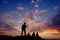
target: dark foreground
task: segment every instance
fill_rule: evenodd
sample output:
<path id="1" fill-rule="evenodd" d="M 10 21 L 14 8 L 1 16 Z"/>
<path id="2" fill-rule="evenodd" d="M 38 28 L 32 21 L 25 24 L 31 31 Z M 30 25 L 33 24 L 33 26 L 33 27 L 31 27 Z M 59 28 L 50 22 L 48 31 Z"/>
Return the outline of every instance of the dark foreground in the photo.
<path id="1" fill-rule="evenodd" d="M 0 35 L 0 40 L 60 40 L 60 39 L 45 39 L 41 38 L 38 34 L 36 35 L 33 34 L 32 36 L 28 34 L 29 35 L 23 36 L 18 36 L 14 37 L 5 35 Z"/>
<path id="2" fill-rule="evenodd" d="M 0 35 L 0 40 L 46 40 L 44 39 L 37 35 L 37 36 L 34 35 L 30 36 L 29 34 L 25 36 L 18 36 L 14 37 L 8 36 L 4 35 L 6 36 L 2 35 Z"/>

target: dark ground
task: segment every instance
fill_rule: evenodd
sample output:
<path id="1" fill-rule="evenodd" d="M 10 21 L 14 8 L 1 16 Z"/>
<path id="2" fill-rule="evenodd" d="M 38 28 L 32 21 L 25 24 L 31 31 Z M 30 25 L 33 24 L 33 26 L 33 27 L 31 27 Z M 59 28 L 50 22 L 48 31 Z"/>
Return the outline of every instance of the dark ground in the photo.
<path id="1" fill-rule="evenodd" d="M 0 35 L 0 40 L 60 40 L 60 39 L 45 39 L 41 38 L 38 34 L 34 35 L 36 34 L 32 34 L 32 36 L 29 34 L 25 35 L 27 36 L 18 36 L 14 37 L 5 35 Z"/>
<path id="2" fill-rule="evenodd" d="M 20 36 L 12 37 L 12 36 L 0 35 L 0 40 L 46 40 L 42 38 L 37 34 L 35 35 L 36 34 L 32 34 L 32 36 L 29 34 L 25 35 L 27 36 Z"/>

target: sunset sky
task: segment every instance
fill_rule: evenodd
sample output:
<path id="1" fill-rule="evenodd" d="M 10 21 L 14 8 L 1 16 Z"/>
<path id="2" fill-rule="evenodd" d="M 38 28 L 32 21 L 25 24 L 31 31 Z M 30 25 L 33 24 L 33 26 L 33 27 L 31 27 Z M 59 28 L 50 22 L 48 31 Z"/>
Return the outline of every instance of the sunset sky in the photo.
<path id="1" fill-rule="evenodd" d="M 0 35 L 4 35 L 15 36 L 19 36 L 21 32 L 21 27 L 24 22 L 26 22 L 27 28 L 27 33 L 30 32 L 28 33 L 37 32 L 39 33 L 39 36 L 43 37 L 41 38 L 50 39 L 59 39 L 60 37 L 60 0 L 0 0 Z"/>

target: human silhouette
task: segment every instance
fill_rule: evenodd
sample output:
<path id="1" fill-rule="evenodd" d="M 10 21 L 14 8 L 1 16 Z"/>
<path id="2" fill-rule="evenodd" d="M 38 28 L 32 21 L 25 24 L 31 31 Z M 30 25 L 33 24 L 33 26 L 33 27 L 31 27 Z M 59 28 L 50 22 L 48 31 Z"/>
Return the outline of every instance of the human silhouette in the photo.
<path id="1" fill-rule="evenodd" d="M 39 37 L 38 31 L 36 34 L 36 37 Z"/>
<path id="2" fill-rule="evenodd" d="M 26 34 L 26 27 L 27 27 L 26 23 L 24 23 L 21 28 L 22 30 L 21 35 L 23 35 L 23 32 L 25 36 Z"/>
<path id="3" fill-rule="evenodd" d="M 35 37 L 35 32 L 33 32 L 32 37 Z"/>
<path id="4" fill-rule="evenodd" d="M 31 36 L 29 32 L 27 35 L 28 37 Z"/>

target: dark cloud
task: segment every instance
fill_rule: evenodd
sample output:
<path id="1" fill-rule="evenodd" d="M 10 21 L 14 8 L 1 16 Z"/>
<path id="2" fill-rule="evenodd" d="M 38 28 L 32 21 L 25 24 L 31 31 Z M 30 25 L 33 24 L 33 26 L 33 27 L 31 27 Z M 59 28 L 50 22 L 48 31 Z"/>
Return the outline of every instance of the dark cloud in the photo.
<path id="1" fill-rule="evenodd" d="M 60 25 L 60 13 L 59 11 L 55 17 L 54 17 L 52 21 L 53 23 L 53 25 Z"/>
<path id="2" fill-rule="evenodd" d="M 3 35 L 4 33 L 5 32 L 0 32 L 0 35 Z"/>

